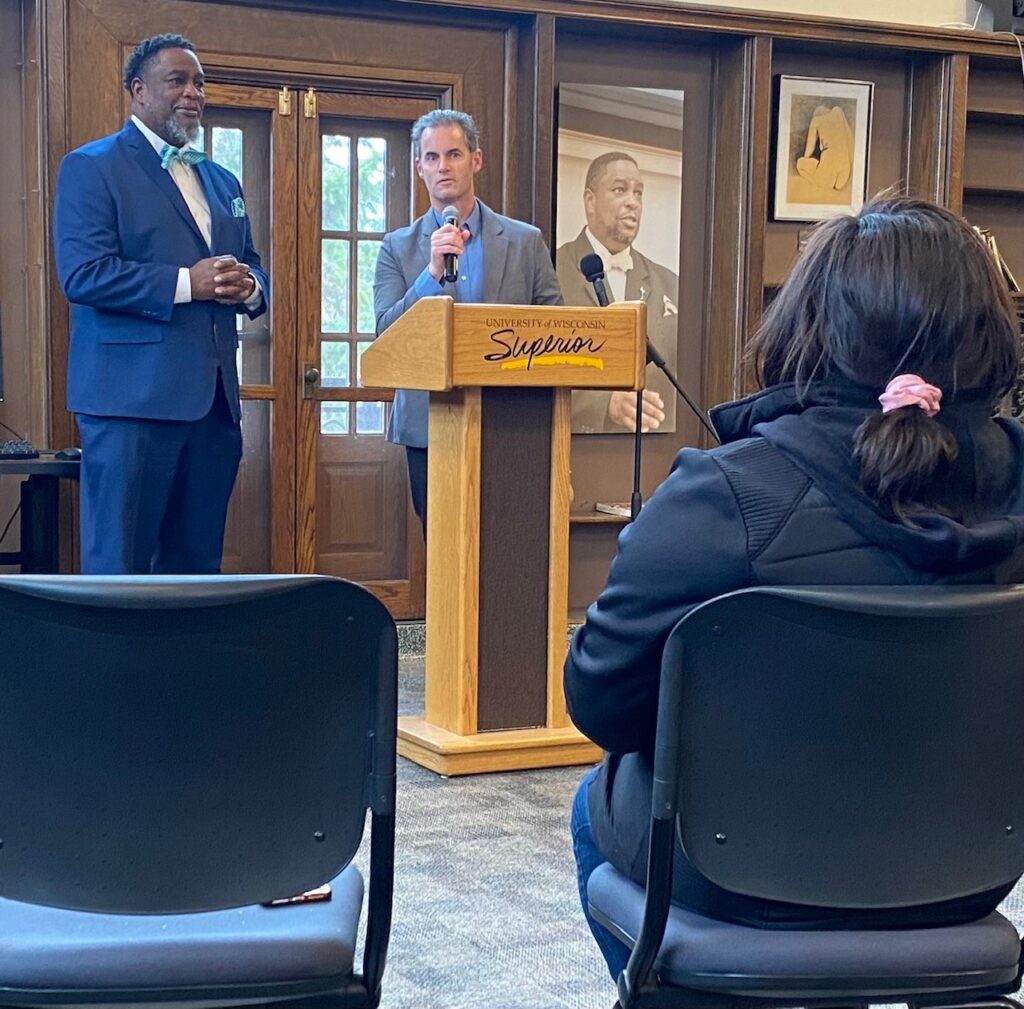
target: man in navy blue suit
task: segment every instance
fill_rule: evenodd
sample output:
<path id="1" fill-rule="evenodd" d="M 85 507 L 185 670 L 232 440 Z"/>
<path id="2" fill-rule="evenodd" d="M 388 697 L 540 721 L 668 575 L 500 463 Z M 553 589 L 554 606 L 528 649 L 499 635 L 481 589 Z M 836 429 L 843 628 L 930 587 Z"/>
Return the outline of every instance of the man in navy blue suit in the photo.
<path id="1" fill-rule="evenodd" d="M 71 309 L 67 405 L 76 415 L 82 442 L 81 497 L 81 566 L 83 573 L 219 573 L 227 508 L 241 456 L 240 409 L 236 363 L 236 312 L 255 317 L 268 309 L 269 283 L 254 247 L 238 179 L 188 146 L 198 135 L 205 102 L 203 71 L 192 43 L 178 35 L 160 35 L 141 42 L 125 64 L 124 85 L 131 95 L 131 118 L 119 132 L 75 149 L 63 159 L 57 182 L 54 227 L 57 270 Z"/>

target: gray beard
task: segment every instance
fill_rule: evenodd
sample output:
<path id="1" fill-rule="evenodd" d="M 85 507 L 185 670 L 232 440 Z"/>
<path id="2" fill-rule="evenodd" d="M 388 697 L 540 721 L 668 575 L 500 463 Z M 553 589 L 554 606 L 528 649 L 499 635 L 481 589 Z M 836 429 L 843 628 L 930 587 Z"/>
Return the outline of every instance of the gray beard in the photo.
<path id="1" fill-rule="evenodd" d="M 184 127 L 171 115 L 164 121 L 165 134 L 174 146 L 181 147 L 196 140 L 199 133 L 199 123 L 194 124 Z"/>

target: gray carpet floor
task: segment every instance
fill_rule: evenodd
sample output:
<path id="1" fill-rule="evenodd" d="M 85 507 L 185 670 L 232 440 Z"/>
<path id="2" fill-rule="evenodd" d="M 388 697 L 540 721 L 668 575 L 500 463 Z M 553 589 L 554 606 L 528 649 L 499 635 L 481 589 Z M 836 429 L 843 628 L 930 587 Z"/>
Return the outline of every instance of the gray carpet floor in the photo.
<path id="1" fill-rule="evenodd" d="M 584 767 L 443 779 L 399 757 L 394 921 L 381 1005 L 387 1009 L 608 1009 L 614 1002 L 614 987 L 583 919 L 576 894 L 575 870 L 567 826 L 569 806 Z M 402 659 L 400 674 L 400 712 L 406 715 L 422 711 L 422 657 Z M 1024 928 L 1024 886 L 1018 886 L 1002 909 L 1020 929 Z M 364 849 L 357 860 L 366 878 L 367 861 Z"/>

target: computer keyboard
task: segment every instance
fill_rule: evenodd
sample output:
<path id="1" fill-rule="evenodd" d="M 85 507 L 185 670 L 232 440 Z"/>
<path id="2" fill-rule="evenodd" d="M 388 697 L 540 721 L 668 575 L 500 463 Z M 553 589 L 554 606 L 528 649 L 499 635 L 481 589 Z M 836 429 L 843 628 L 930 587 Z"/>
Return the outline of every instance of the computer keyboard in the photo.
<path id="1" fill-rule="evenodd" d="M 29 442 L 22 440 L 8 440 L 0 442 L 0 460 L 27 459 L 35 458 L 39 457 L 39 451 Z"/>

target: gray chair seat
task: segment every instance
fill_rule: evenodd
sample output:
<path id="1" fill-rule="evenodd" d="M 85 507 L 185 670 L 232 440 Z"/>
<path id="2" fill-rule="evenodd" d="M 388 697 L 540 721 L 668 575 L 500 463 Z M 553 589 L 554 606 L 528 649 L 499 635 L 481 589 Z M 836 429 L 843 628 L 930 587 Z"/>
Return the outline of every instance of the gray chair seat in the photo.
<path id="1" fill-rule="evenodd" d="M 854 988 L 861 995 L 894 995 L 903 992 L 981 988 L 1009 984 L 1016 976 L 1022 947 L 1015 928 L 996 911 L 976 923 L 932 929 L 881 931 L 811 931 L 758 929 L 709 919 L 672 904 L 655 967 L 663 982 L 687 988 L 773 997 L 835 995 L 839 984 Z M 633 947 L 639 934 L 645 906 L 645 890 L 606 862 L 591 874 L 587 897 L 594 916 Z"/>
<path id="2" fill-rule="evenodd" d="M 364 889 L 362 875 L 351 864 L 331 882 L 332 899 L 277 907 L 247 906 L 232 909 L 174 915 L 105 914 L 62 909 L 0 899 L 0 990 L 13 991 L 98 991 L 122 989 L 197 988 L 256 985 L 333 978 L 351 974 Z"/>

